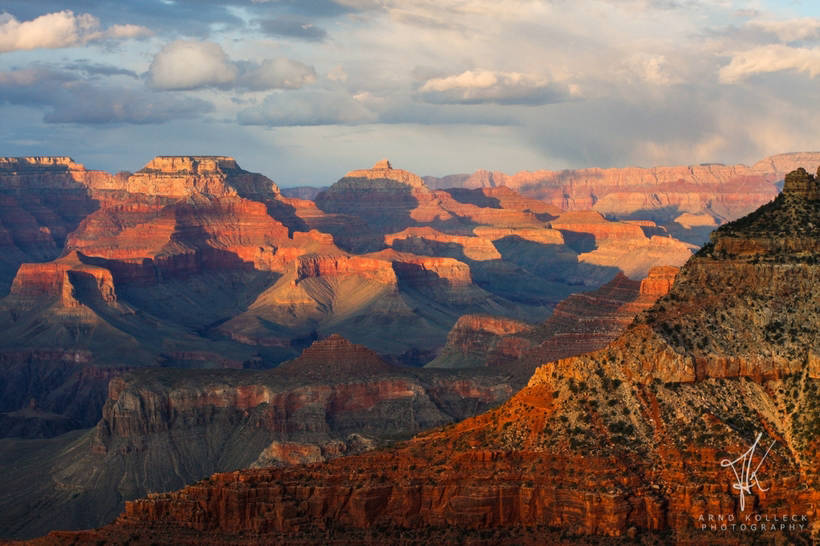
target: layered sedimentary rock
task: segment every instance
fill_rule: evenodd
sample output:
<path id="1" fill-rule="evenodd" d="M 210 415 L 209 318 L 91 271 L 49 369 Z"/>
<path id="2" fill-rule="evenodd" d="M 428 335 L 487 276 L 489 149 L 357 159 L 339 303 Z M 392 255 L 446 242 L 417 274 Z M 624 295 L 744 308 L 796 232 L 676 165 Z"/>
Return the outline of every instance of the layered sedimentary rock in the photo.
<path id="1" fill-rule="evenodd" d="M 624 274 L 633 278 L 640 278 L 646 275 L 652 266 L 661 264 L 679 266 L 686 262 L 696 247 L 673 238 L 667 234 L 661 235 L 651 234 L 653 226 L 640 225 L 636 223 L 607 221 L 596 211 L 564 212 L 550 222 L 550 226 L 561 233 L 566 241 L 579 252 L 578 261 L 597 265 L 618 267 Z"/>
<path id="2" fill-rule="evenodd" d="M 576 245 L 546 223 L 561 219 L 560 211 L 545 203 L 520 196 L 508 188 L 492 188 L 449 193 L 430 191 L 419 177 L 383 161 L 372 168 L 350 172 L 317 199 L 318 206 L 298 199 L 279 198 L 305 226 L 333 234 L 333 241 L 308 253 L 294 245 L 280 244 L 264 266 L 282 274 L 275 284 L 257 296 L 246 312 L 225 322 L 218 328 L 236 341 L 267 346 L 286 346 L 292 338 L 307 338 L 336 331 L 383 352 L 400 355 L 407 351 L 432 351 L 442 344 L 446 332 L 462 313 L 496 313 L 519 319 L 542 320 L 553 305 L 581 285 L 596 287 L 613 278 L 621 264 L 632 276 L 642 276 L 650 266 L 660 263 L 682 263 L 691 253 L 687 246 L 671 240 L 659 244 L 645 236 L 641 225 L 609 222 L 592 211 L 593 233 L 583 232 L 587 225 L 576 225 L 571 237 L 591 240 L 590 246 Z M 309 275 L 291 271 L 292 266 L 276 267 L 283 262 L 314 263 Z M 627 246 L 624 237 L 609 242 L 605 235 L 622 231 L 632 235 Z M 561 227 L 574 220 L 566 216 Z M 304 232 L 292 231 L 294 240 Z M 252 262 L 260 268 L 258 257 Z"/>
<path id="3" fill-rule="evenodd" d="M 295 271 L 295 282 L 297 283 L 305 279 L 354 274 L 385 284 L 396 284 L 396 275 L 389 261 L 357 256 L 335 256 L 305 255 L 299 257 L 292 265 Z"/>
<path id="4" fill-rule="evenodd" d="M 127 368 L 96 367 L 91 365 L 92 354 L 86 350 L 53 347 L 36 350 L 25 349 L 7 350 L 0 353 L 0 437 L 36 438 L 57 436 L 73 429 L 91 427 L 99 420 L 100 412 L 106 397 L 108 380 L 125 372 Z"/>
<path id="5" fill-rule="evenodd" d="M 159 156 L 150 161 L 145 167 L 128 178 L 125 188 L 129 193 L 139 193 L 156 196 L 177 197 L 185 197 L 196 193 L 224 197 L 232 196 L 257 197 L 273 196 L 279 193 L 278 187 L 269 179 L 257 173 L 250 173 L 241 169 L 233 158 L 222 156 Z"/>
<path id="6" fill-rule="evenodd" d="M 538 325 L 529 325 L 496 317 L 462 316 L 448 335 L 447 343 L 435 360 L 429 363 L 428 367 L 473 367 L 480 366 L 503 367 L 517 374 L 529 375 L 542 363 L 601 349 L 623 332 L 636 315 L 652 306 L 657 299 L 668 292 L 678 271 L 676 267 L 660 266 L 651 269 L 647 277 L 638 283 L 621 274 L 597 290 L 572 295 L 557 305 L 549 319 Z"/>
<path id="7" fill-rule="evenodd" d="M 428 350 L 443 342 L 446 331 L 462 309 L 503 309 L 504 303 L 474 285 L 469 265 L 453 258 L 417 255 L 387 249 L 379 252 L 362 255 L 305 255 L 294 260 L 282 276 L 269 288 L 261 293 L 246 310 L 218 327 L 220 331 L 239 341 L 270 346 L 289 345 L 292 338 L 317 336 L 337 332 L 384 353 L 399 354 L 412 348 Z"/>
<path id="8" fill-rule="evenodd" d="M 512 528 L 533 538 L 541 527 L 559 528 L 573 535 L 633 537 L 652 532 L 683 542 L 744 541 L 749 531 L 765 531 L 772 540 L 808 542 L 817 541 L 820 494 L 820 412 L 818 270 L 812 245 L 820 236 L 820 201 L 810 199 L 812 188 L 791 185 L 771 203 L 715 232 L 711 242 L 680 271 L 670 292 L 637 319 L 624 334 L 602 351 L 546 364 L 537 370 L 526 387 L 500 408 L 444 429 L 425 434 L 393 449 L 283 470 L 265 469 L 218 475 L 187 488 L 129 503 L 117 522 L 87 536 L 110 539 L 121 537 L 168 541 L 205 533 L 212 540 L 228 540 L 244 532 L 256 540 L 317 541 L 326 528 L 337 536 L 349 529 L 369 529 L 370 540 L 395 540 L 410 528 L 421 541 L 442 526 L 467 530 Z M 746 464 L 757 469 L 754 474 L 735 474 L 729 466 Z M 709 528 L 718 515 L 737 526 Z M 800 525 L 784 525 L 778 514 Z M 51 536 L 49 540 L 73 540 L 70 536 Z M 739 525 L 752 517 L 757 527 Z M 742 240 L 754 240 L 754 253 Z M 648 282 L 647 293 L 659 289 Z"/>
<path id="9" fill-rule="evenodd" d="M 91 397 L 76 403 L 90 413 L 79 418 L 71 407 L 53 401 L 74 387 L 79 373 L 93 376 L 94 367 L 120 369 L 137 366 L 239 367 L 257 351 L 203 335 L 209 324 L 236 313 L 298 255 L 319 250 L 335 249 L 330 236 L 313 231 L 294 234 L 269 214 L 269 203 L 278 197 L 276 186 L 268 178 L 241 170 L 231 158 L 189 157 L 153 159 L 140 173 L 112 176 L 88 170 L 67 158 L 22 158 L 0 161 L 0 190 L 18 201 L 27 195 L 53 200 L 53 217 L 74 224 L 60 232 L 39 227 L 41 252 L 18 266 L 9 296 L 0 302 L 0 324 L 6 333 L 0 343 L 0 351 L 14 355 L 29 354 L 25 361 L 42 362 L 38 355 L 45 351 L 81 351 L 87 358 L 59 376 L 65 381 L 28 382 L 23 366 L 9 367 L 0 380 L 11 385 L 26 383 L 27 399 L 14 398 L 19 406 L 6 408 L 6 419 L 42 422 L 31 430 L 60 431 L 51 421 L 87 426 L 97 419 L 103 400 L 95 394 L 106 382 L 76 394 Z M 17 213 L 8 213 L 2 221 L 13 222 L 19 232 L 28 226 Z M 33 212 L 41 225 L 55 226 L 59 223 L 43 211 Z M 294 354 L 292 347 L 265 354 L 279 360 Z M 46 371 L 60 367 L 59 358 L 42 363 Z M 94 205 L 78 210 L 73 206 L 84 199 Z M 32 400 L 39 413 L 25 410 Z M 16 425 L 3 428 L 10 432 L 23 430 Z"/>
<path id="10" fill-rule="evenodd" d="M 712 228 L 705 217 L 711 218 L 713 222 L 720 223 L 738 218 L 773 198 L 777 193 L 776 182 L 783 179 L 784 175 L 802 165 L 820 163 L 820 153 L 794 153 L 778 155 L 763 159 L 751 166 L 712 164 L 689 166 L 642 168 L 631 167 L 606 169 L 592 168 L 574 170 L 522 172 L 512 175 L 499 172 L 477 171 L 471 175 L 455 175 L 438 179 L 426 176 L 425 181 L 432 188 L 462 187 L 473 188 L 508 186 L 525 196 L 538 199 L 564 210 L 578 210 L 593 209 L 607 215 L 622 218 L 634 217 L 655 220 L 675 230 L 674 235 L 699 244 Z M 674 225 L 681 212 L 705 216 L 698 225 L 706 228 L 692 230 L 693 225 L 684 216 L 678 226 Z"/>
<path id="11" fill-rule="evenodd" d="M 262 200 L 276 195 L 277 189 L 273 182 L 263 176 L 242 171 L 231 158 L 156 158 L 142 170 L 126 179 L 127 194 L 109 196 L 101 209 L 88 217 L 68 239 L 66 250 L 77 250 L 110 268 L 119 282 L 156 282 L 165 277 L 195 274 L 210 269 L 281 269 L 286 258 L 276 255 L 279 247 L 297 247 L 287 227 L 270 216 L 268 207 Z M 257 201 L 245 199 L 243 195 L 261 199 Z M 321 237 L 316 237 L 316 245 L 322 244 Z"/>
<path id="12" fill-rule="evenodd" d="M 442 233 L 428 226 L 423 227 L 413 227 L 405 229 L 400 232 L 385 235 L 385 244 L 399 251 L 409 251 L 418 254 L 434 254 L 447 252 L 447 246 L 451 246 L 452 250 L 456 255 L 460 254 L 467 258 L 478 261 L 500 259 L 501 255 L 493 245 L 489 238 L 464 236 Z"/>
<path id="13" fill-rule="evenodd" d="M 357 218 L 367 226 L 367 233 L 358 233 L 343 225 L 325 225 L 325 229 L 332 229 L 335 238 L 343 248 L 357 252 L 381 249 L 384 245 L 382 238 L 384 234 L 396 232 L 420 222 L 447 221 L 453 216 L 440 206 L 440 201 L 424 184 L 420 177 L 405 170 L 393 168 L 385 159 L 370 169 L 352 171 L 316 197 L 316 205 L 325 212 Z"/>
<path id="14" fill-rule="evenodd" d="M 463 315 L 456 323 L 448 334 L 447 343 L 440 353 L 427 367 L 434 368 L 463 368 L 485 366 L 490 362 L 509 361 L 518 359 L 533 346 L 531 341 L 522 335 L 530 332 L 535 326 L 523 322 L 496 317 L 477 315 Z"/>
<path id="15" fill-rule="evenodd" d="M 90 297 L 97 297 L 102 301 L 108 303 L 116 302 L 117 298 L 112 274 L 108 269 L 88 264 L 83 262 L 83 255 L 75 251 L 55 261 L 47 263 L 34 263 L 22 264 L 12 284 L 11 295 L 23 300 L 30 299 L 34 303 L 45 298 L 59 297 L 63 306 L 76 306 L 80 305 L 76 298 L 78 291 L 91 291 Z"/>
<path id="16" fill-rule="evenodd" d="M 110 186 L 115 182 L 115 177 L 99 171 L 90 171 L 67 157 L 30 157 L 10 158 L 0 158 L 0 294 L 5 294 L 20 264 L 27 262 L 42 262 L 56 258 L 60 253 L 67 236 L 80 222 L 98 206 L 91 194 L 93 188 Z"/>
<path id="17" fill-rule="evenodd" d="M 405 439 L 420 430 L 456 421 L 507 399 L 513 390 L 504 373 L 455 374 L 390 366 L 371 351 L 336 335 L 315 343 L 298 358 L 266 372 L 151 370 L 134 371 L 111 380 L 101 420 L 93 429 L 40 460 L 41 472 L 24 484 L 15 484 L 15 499 L 3 496 L 0 528 L 28 537 L 49 528 L 99 525 L 121 511 L 125 500 L 185 485 L 213 473 L 252 466 L 278 466 L 326 460 L 371 449 L 397 439 Z M 4 488 L 16 479 L 8 467 L 25 463 L 0 460 L 4 465 Z M 37 501 L 39 510 L 29 511 L 26 504 Z"/>

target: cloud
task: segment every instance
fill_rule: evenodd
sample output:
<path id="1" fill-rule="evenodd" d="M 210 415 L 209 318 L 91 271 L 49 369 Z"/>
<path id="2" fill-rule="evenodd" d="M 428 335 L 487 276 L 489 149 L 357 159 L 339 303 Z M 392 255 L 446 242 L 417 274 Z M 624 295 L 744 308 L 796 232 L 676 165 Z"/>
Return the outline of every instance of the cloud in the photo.
<path id="1" fill-rule="evenodd" d="M 427 80 L 419 89 L 419 95 L 424 101 L 437 104 L 475 104 L 490 103 L 510 105 L 539 105 L 570 100 L 575 93 L 568 87 L 549 81 L 543 77 L 515 72 L 473 71 L 469 70 L 459 74 Z"/>
<path id="2" fill-rule="evenodd" d="M 807 40 L 820 40 L 820 19 L 809 17 L 800 18 L 785 20 L 779 20 L 763 19 L 750 21 L 745 25 L 752 29 L 776 35 L 778 39 L 784 42 L 793 42 Z"/>
<path id="3" fill-rule="evenodd" d="M 178 40 L 165 45 L 160 52 L 156 54 L 150 66 L 148 81 L 151 86 L 159 89 L 172 90 L 186 90 L 212 86 L 225 86 L 233 83 L 238 76 L 239 70 L 230 60 L 220 45 L 216 43 L 184 40 Z"/>
<path id="4" fill-rule="evenodd" d="M 371 124 L 454 125 L 508 125 L 518 123 L 498 107 L 483 109 L 477 112 L 451 106 L 416 102 L 409 94 L 380 96 L 365 91 L 353 94 L 341 87 L 330 89 L 318 90 L 296 94 L 279 92 L 268 95 L 261 104 L 241 110 L 237 117 L 240 124 L 274 127 L 297 126 L 339 125 L 348 126 Z"/>
<path id="5" fill-rule="evenodd" d="M 316 73 L 313 68 L 297 61 L 285 58 L 266 59 L 259 65 L 250 64 L 251 68 L 242 74 L 238 81 L 238 85 L 253 91 L 273 89 L 297 89 L 316 82 Z"/>
<path id="6" fill-rule="evenodd" d="M 88 13 L 75 15 L 70 9 L 39 16 L 29 21 L 20 21 L 8 13 L 0 14 L 0 52 L 23 50 L 64 48 L 83 45 L 93 41 L 133 39 L 151 35 L 151 31 L 145 27 L 134 25 L 114 25 L 105 30 L 101 30 L 99 20 Z"/>
<path id="7" fill-rule="evenodd" d="M 349 125 L 376 122 L 377 115 L 356 99 L 342 92 L 326 91 L 311 91 L 298 94 L 275 93 L 266 97 L 262 104 L 240 111 L 237 118 L 241 125 L 281 126 Z"/>
<path id="8" fill-rule="evenodd" d="M 733 54 L 729 64 L 721 68 L 719 73 L 720 81 L 724 83 L 734 83 L 757 74 L 791 70 L 808 73 L 813 78 L 820 73 L 820 48 L 797 48 L 779 44 L 769 44 Z"/>
<path id="9" fill-rule="evenodd" d="M 328 72 L 326 76 L 330 80 L 336 82 L 346 82 L 349 76 L 341 65 L 337 65 Z"/>
<path id="10" fill-rule="evenodd" d="M 317 42 L 324 41 L 327 36 L 327 32 L 323 29 L 301 19 L 288 17 L 263 20 L 258 21 L 260 29 L 266 34 L 272 36 L 282 36 Z"/>
<path id="11" fill-rule="evenodd" d="M 62 67 L 71 70 L 76 70 L 90 76 L 125 76 L 139 80 L 139 76 L 135 71 L 108 64 L 91 62 L 85 59 L 81 59 L 67 64 L 63 64 Z"/>
<path id="12" fill-rule="evenodd" d="M 117 24 L 108 28 L 102 35 L 103 38 L 110 39 L 132 39 L 149 36 L 153 34 L 150 30 L 142 26 L 130 24 Z"/>
<path id="13" fill-rule="evenodd" d="M 664 55 L 654 55 L 636 54 L 625 62 L 626 66 L 630 73 L 636 75 L 641 82 L 659 86 L 666 86 L 681 83 L 682 79 L 675 74 L 671 68 L 670 64 Z"/>
<path id="14" fill-rule="evenodd" d="M 96 85 L 71 73 L 47 68 L 38 67 L 0 72 L 0 103 L 5 103 L 47 109 L 43 119 L 48 123 L 104 124 L 124 123 L 133 124 L 161 123 L 174 119 L 195 117 L 212 109 L 211 104 L 198 99 L 175 97 L 147 91 L 143 88 L 132 88 Z"/>
<path id="15" fill-rule="evenodd" d="M 154 58 L 149 68 L 148 75 L 148 84 L 156 89 L 169 90 L 190 90 L 211 87 L 244 89 L 254 91 L 274 89 L 297 89 L 316 81 L 316 73 L 313 68 L 297 61 L 285 58 L 267 59 L 259 63 L 245 61 L 235 62 L 230 59 L 219 44 L 213 42 L 201 41 L 177 40 L 166 45 Z"/>

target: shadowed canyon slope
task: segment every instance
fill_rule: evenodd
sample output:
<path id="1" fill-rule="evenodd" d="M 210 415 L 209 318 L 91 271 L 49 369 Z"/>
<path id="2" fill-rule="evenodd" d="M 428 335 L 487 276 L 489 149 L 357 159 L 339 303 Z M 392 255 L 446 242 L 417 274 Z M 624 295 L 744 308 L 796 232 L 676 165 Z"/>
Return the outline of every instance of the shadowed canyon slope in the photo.
<path id="1" fill-rule="evenodd" d="M 366 450 L 409 437 L 417 432 L 470 417 L 502 402 L 521 386 L 500 370 L 457 372 L 393 366 L 363 346 L 355 345 L 336 335 L 310 345 L 299 357 L 268 371 L 147 369 L 131 371 L 111 380 L 101 419 L 91 431 L 74 432 L 49 440 L 0 440 L 0 464 L 4 494 L 0 506 L 0 526 L 6 535 L 31 537 L 55 528 L 84 528 L 106 523 L 123 509 L 123 502 L 152 492 L 176 489 L 219 471 L 315 462 Z"/>
<path id="2" fill-rule="evenodd" d="M 209 541 L 285 540 L 319 542 L 330 537 L 342 542 L 368 541 L 476 536 L 476 530 L 488 530 L 497 542 L 505 542 L 503 528 L 515 530 L 507 542 L 516 543 L 522 533 L 536 540 L 541 529 L 557 529 L 570 536 L 636 536 L 651 532 L 665 539 L 696 542 L 743 541 L 748 535 L 702 529 L 701 515 L 742 515 L 735 477 L 720 461 L 744 454 L 761 434 L 761 448 L 770 449 L 758 476 L 762 484 L 745 492 L 745 509 L 754 515 L 795 514 L 803 526 L 766 531 L 785 540 L 817 541 L 820 492 L 820 332 L 817 252 L 820 239 L 820 193 L 817 179 L 801 170 L 787 176 L 782 194 L 753 213 L 716 231 L 709 244 L 682 268 L 668 294 L 636 319 L 627 331 L 601 351 L 546 364 L 537 370 L 527 386 L 501 407 L 451 426 L 427 433 L 390 449 L 295 468 L 249 470 L 217 475 L 185 489 L 130 502 L 115 524 L 81 535 L 51 535 L 47 540 L 91 539 L 190 542 L 205 531 Z"/>
<path id="3" fill-rule="evenodd" d="M 661 265 L 650 270 L 648 276 L 641 281 L 633 281 L 621 274 L 597 290 L 572 295 L 557 305 L 549 319 L 542 324 L 532 325 L 506 319 L 476 315 L 463 315 L 448 334 L 448 342 L 436 359 L 429 363 L 427 367 L 462 368 L 484 366 L 494 367 L 503 366 L 506 370 L 529 377 L 539 364 L 601 349 L 618 336 L 632 321 L 636 315 L 652 306 L 658 298 L 666 294 L 674 281 L 678 268 Z"/>

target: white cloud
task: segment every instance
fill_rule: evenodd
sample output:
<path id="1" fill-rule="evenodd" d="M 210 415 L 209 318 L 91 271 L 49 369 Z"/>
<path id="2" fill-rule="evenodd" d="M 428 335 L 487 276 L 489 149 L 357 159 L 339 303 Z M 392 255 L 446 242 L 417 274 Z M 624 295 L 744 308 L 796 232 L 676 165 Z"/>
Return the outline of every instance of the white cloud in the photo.
<path id="1" fill-rule="evenodd" d="M 341 65 L 338 65 L 333 68 L 327 73 L 327 78 L 332 81 L 341 82 L 346 82 L 349 76 Z"/>
<path id="2" fill-rule="evenodd" d="M 242 75 L 240 85 L 251 90 L 284 89 L 297 89 L 316 82 L 316 73 L 313 68 L 297 61 L 285 58 L 265 59 L 261 64 Z"/>
<path id="3" fill-rule="evenodd" d="M 239 70 L 230 60 L 220 45 L 212 42 L 177 40 L 166 45 L 154 58 L 149 69 L 149 81 L 152 86 L 159 89 L 174 90 L 194 89 L 202 87 L 226 85 L 234 82 L 239 74 Z"/>
<path id="4" fill-rule="evenodd" d="M 20 21 L 10 14 L 4 13 L 0 16 L 0 52 L 23 50 L 64 48 L 83 45 L 89 42 L 110 39 L 127 39 L 143 37 L 151 34 L 150 30 L 144 27 L 135 25 L 116 25 L 101 31 L 99 19 L 89 14 L 75 15 L 70 9 L 43 15 L 29 21 Z"/>
<path id="5" fill-rule="evenodd" d="M 776 35 L 778 39 L 784 42 L 791 42 L 805 40 L 820 40 L 820 19 L 809 17 L 800 18 L 785 20 L 780 20 L 762 19 L 750 21 L 746 24 L 747 27 Z"/>
<path id="6" fill-rule="evenodd" d="M 114 39 L 129 39 L 145 37 L 153 34 L 150 30 L 142 26 L 130 24 L 119 24 L 110 26 L 103 34 L 103 38 Z"/>
<path id="7" fill-rule="evenodd" d="M 274 89 L 297 89 L 316 82 L 316 73 L 314 68 L 297 61 L 285 58 L 266 59 L 259 63 L 243 61 L 239 62 L 232 61 L 218 43 L 203 41 L 177 40 L 166 45 L 154 58 L 149 68 L 148 75 L 149 84 L 154 88 L 166 90 L 189 90 L 209 87 L 238 88 L 254 91 Z"/>
<path id="8" fill-rule="evenodd" d="M 459 74 L 427 80 L 418 90 L 424 101 L 441 104 L 478 104 L 485 103 L 508 104 L 542 104 L 567 100 L 574 94 L 570 89 L 560 84 L 548 81 L 545 77 L 515 72 L 500 72 L 484 70 L 473 71 L 469 70 Z"/>
<path id="9" fill-rule="evenodd" d="M 820 73 L 820 48 L 797 48 L 779 44 L 768 44 L 734 54 L 729 64 L 721 68 L 719 75 L 722 83 L 733 83 L 757 74 L 791 70 L 808 73 L 812 78 Z"/>
<path id="10" fill-rule="evenodd" d="M 639 77 L 641 81 L 655 85 L 662 86 L 666 86 L 680 83 L 681 79 L 674 74 L 669 63 L 664 55 L 639 55 L 631 57 L 627 63 L 630 70 Z"/>

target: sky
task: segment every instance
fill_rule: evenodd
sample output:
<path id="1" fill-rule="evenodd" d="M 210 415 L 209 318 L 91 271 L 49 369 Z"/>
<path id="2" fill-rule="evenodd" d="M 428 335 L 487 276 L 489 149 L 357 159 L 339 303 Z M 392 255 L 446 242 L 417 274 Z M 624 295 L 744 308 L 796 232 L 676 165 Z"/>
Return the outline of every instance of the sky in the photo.
<path id="1" fill-rule="evenodd" d="M 514 173 L 521 170 L 753 162 L 775 153 L 820 150 L 820 1 L 653 0 L 3 0 L 0 11 L 0 155 L 69 155 L 89 168 L 134 172 L 156 155 L 231 155 L 246 169 L 266 174 L 282 186 L 329 185 L 350 170 L 368 167 L 380 159 L 422 175 L 441 175 L 485 169 Z"/>

